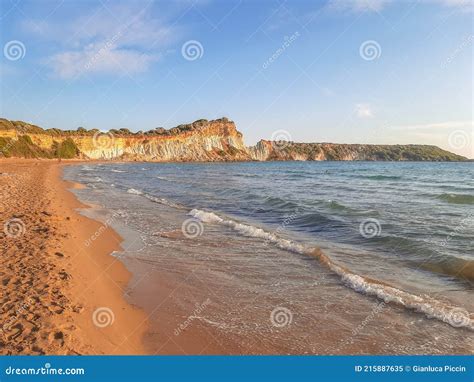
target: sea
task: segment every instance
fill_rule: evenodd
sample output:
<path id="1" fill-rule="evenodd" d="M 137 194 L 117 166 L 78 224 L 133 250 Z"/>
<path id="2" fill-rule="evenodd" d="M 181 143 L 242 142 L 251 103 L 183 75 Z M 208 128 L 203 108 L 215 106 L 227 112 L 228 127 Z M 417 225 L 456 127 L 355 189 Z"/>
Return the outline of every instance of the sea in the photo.
<path id="1" fill-rule="evenodd" d="M 173 163 L 83 163 L 65 167 L 64 178 L 86 186 L 73 191 L 79 199 L 91 207 L 80 212 L 116 230 L 124 239 L 122 249 L 112 254 L 124 263 L 133 275 L 126 289 L 127 300 L 148 312 L 150 329 L 145 341 L 151 353 L 200 354 L 472 354 L 474 347 L 474 163 L 400 162 L 295 162 Z M 83 244 L 93 247 L 95 240 L 101 240 L 99 233 Z"/>

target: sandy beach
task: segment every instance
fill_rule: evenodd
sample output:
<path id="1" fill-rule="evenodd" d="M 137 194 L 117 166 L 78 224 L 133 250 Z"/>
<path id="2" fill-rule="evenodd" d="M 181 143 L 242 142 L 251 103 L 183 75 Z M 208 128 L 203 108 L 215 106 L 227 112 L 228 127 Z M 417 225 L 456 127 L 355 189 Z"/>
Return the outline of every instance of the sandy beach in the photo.
<path id="1" fill-rule="evenodd" d="M 80 204 L 68 189 L 79 186 L 61 180 L 62 165 L 56 161 L 18 160 L 1 159 L 0 164 L 0 219 L 1 223 L 0 238 L 1 295 L 0 308 L 1 321 L 0 354 L 145 354 L 141 339 L 147 324 L 146 315 L 126 302 L 123 296 L 124 289 L 130 277 L 129 271 L 110 253 L 120 248 L 121 238 L 112 230 L 77 213 L 76 209 L 87 207 Z M 98 234 L 101 238 L 91 250 L 85 244 L 87 240 Z"/>
<path id="2" fill-rule="evenodd" d="M 183 226 L 189 219 L 189 208 L 176 208 L 174 204 L 120 184 L 132 179 L 139 189 L 146 188 L 147 179 L 157 182 L 153 172 L 170 179 L 175 169 L 142 164 L 97 164 L 74 161 L 2 159 L 0 163 L 0 245 L 1 251 L 0 354 L 92 355 L 111 354 L 296 354 L 467 354 L 473 349 L 466 336 L 469 317 L 466 309 L 437 304 L 443 309 L 439 320 L 431 320 L 407 307 L 383 303 L 367 293 L 356 293 L 341 282 L 323 261 L 307 256 L 299 256 L 249 235 L 240 235 L 226 227 L 191 220 L 200 230 L 199 236 L 190 236 Z M 169 191 L 179 196 L 180 187 L 164 179 L 160 185 L 160 192 Z M 468 292 L 461 290 L 449 295 L 458 306 L 462 306 Z M 195 189 L 202 182 L 199 170 L 191 168 L 196 177 Z M 214 171 L 229 171 L 229 167 L 213 167 Z M 367 281 L 386 280 L 375 275 Z M 127 219 L 114 219 L 121 211 Z M 140 176 L 143 169 L 149 171 L 147 177 Z M 396 280 L 387 280 L 385 286 L 394 284 Z M 400 330 L 410 324 L 411 331 Z M 282 324 L 275 317 L 285 318 Z M 83 183 L 68 182 L 63 178 Z"/>

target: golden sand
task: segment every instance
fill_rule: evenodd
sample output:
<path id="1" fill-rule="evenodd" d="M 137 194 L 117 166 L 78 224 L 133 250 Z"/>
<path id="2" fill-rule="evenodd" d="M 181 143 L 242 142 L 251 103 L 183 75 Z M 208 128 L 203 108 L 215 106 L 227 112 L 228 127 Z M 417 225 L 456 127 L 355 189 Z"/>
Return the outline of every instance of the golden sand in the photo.
<path id="1" fill-rule="evenodd" d="M 55 161 L 19 160 L 1 159 L 0 164 L 0 314 L 2 325 L 0 329 L 0 354 L 145 354 L 141 339 L 148 323 L 145 314 L 127 303 L 122 295 L 130 275 L 121 262 L 109 254 L 120 248 L 121 238 L 111 229 L 81 215 L 75 210 L 83 207 L 68 189 L 76 186 L 61 180 L 62 165 Z M 101 237 L 91 249 L 85 245 L 86 241 L 99 232 Z"/>

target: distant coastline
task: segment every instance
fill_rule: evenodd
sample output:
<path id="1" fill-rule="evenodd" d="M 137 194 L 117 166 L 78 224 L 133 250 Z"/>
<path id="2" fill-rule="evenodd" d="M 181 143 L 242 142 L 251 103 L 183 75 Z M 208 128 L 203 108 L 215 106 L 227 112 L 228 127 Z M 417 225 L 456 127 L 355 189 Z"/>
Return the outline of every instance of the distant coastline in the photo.
<path id="1" fill-rule="evenodd" d="M 216 162 L 239 161 L 461 161 L 470 161 L 465 157 L 455 154 L 432 145 L 383 145 L 361 144 L 311 143 L 294 143 L 284 136 L 278 141 L 261 140 L 254 146 L 245 146 L 242 135 L 231 120 L 224 118 L 210 121 L 203 119 L 169 129 L 159 128 L 144 132 L 132 132 L 127 129 L 113 130 L 102 132 L 96 129 L 88 130 L 81 127 L 76 130 L 45 129 L 22 121 L 12 121 L 0 118 L 0 157 L 31 158 L 55 158 L 93 160 L 112 160 L 158 162 Z"/>

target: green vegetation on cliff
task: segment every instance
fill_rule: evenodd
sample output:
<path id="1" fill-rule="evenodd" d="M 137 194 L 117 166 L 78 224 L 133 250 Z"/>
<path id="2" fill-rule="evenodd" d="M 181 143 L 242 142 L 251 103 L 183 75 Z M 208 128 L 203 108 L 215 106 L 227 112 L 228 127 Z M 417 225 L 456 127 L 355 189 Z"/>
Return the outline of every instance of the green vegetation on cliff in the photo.
<path id="1" fill-rule="evenodd" d="M 6 138 L 0 137 L 0 156 L 9 157 L 36 158 L 53 158 L 53 153 L 49 151 L 42 149 L 33 143 L 28 135 L 23 135 L 18 137 L 18 139 Z"/>
<path id="2" fill-rule="evenodd" d="M 74 141 L 70 138 L 67 138 L 67 139 L 61 142 L 54 142 L 53 145 L 52 149 L 55 157 L 60 158 L 70 159 L 75 158 L 80 154 L 80 152 Z"/>
<path id="3" fill-rule="evenodd" d="M 462 161 L 467 159 L 465 157 L 455 154 L 432 145 L 373 145 L 351 144 L 315 143 L 301 143 L 285 142 L 284 144 L 276 143 L 271 143 L 271 149 L 266 160 L 292 160 L 296 159 L 313 160 L 333 160 L 337 161 L 352 160 L 377 161 Z"/>
<path id="4" fill-rule="evenodd" d="M 59 144 L 56 140 L 50 150 L 44 149 L 33 143 L 29 135 L 20 135 L 17 139 L 0 137 L 0 157 L 4 157 L 9 158 L 9 157 L 32 158 L 45 158 L 49 159 L 54 158 L 59 158 L 70 159 L 78 157 L 80 153 L 76 145 L 72 139 L 68 138 Z"/>

